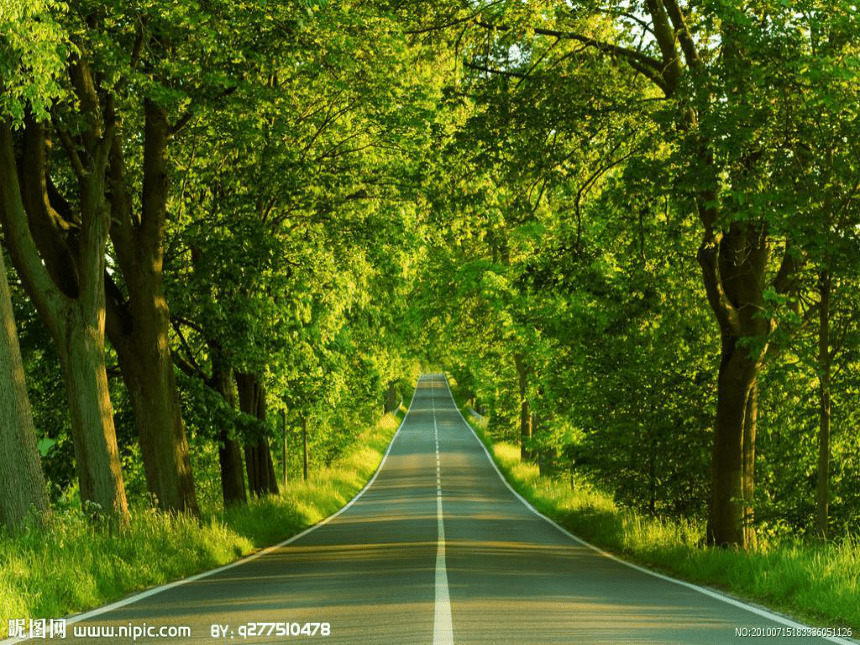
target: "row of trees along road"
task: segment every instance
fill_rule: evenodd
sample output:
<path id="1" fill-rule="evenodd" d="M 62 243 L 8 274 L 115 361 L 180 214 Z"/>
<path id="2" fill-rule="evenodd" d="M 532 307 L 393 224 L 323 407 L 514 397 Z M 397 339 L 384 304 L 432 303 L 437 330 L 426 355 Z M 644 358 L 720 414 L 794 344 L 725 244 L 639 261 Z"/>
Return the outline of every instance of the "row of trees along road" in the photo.
<path id="1" fill-rule="evenodd" d="M 51 381 L 61 373 L 67 411 L 41 444 L 53 481 L 70 483 L 72 462 L 82 503 L 124 521 L 129 512 L 123 469 L 143 467 L 146 492 L 162 510 L 199 513 L 188 435 L 217 446 L 224 503 L 246 501 L 245 472 L 251 494 L 259 496 L 279 490 L 269 443 L 271 412 L 281 412 L 291 425 L 319 426 L 321 459 L 329 459 L 351 441 L 356 422 L 381 409 L 384 392 L 406 372 L 393 311 L 406 283 L 400 278 L 412 252 L 404 237 L 414 210 L 410 197 L 422 134 L 416 130 L 431 83 L 421 83 L 423 71 L 393 24 L 363 5 L 319 2 L 250 6 L 227 2 L 180 4 L 76 1 L 63 2 L 6 2 L 0 14 L 0 177 L 0 221 L 17 279 L 13 284 L 19 325 L 35 391 L 53 399 Z M 29 413 L 11 301 L 3 279 L 3 397 L 3 522 L 17 526 L 28 507 L 47 508 L 32 419 Z M 37 400 L 37 418 L 54 415 Z"/>
<path id="2" fill-rule="evenodd" d="M 196 513 L 202 488 L 197 451 L 217 456 L 218 495 L 229 504 L 266 494 L 280 486 L 269 441 L 292 427 L 311 427 L 312 452 L 324 461 L 353 438 L 347 430 L 394 393 L 412 354 L 449 365 L 474 406 L 489 412 L 493 431 L 515 438 L 546 473 L 587 473 L 611 488 L 620 502 L 658 513 L 705 518 L 708 544 L 753 546 L 758 536 L 805 531 L 822 537 L 854 527 L 860 515 L 860 437 L 856 434 L 858 377 L 858 61 L 859 14 L 851 3 L 636 0 L 621 2 L 348 2 L 139 4 L 7 2 L 0 17 L 0 217 L 9 258 L 11 301 L 3 295 L 5 396 L 15 399 L 0 447 L 19 455 L 11 481 L 28 481 L 26 499 L 0 490 L 4 521 L 14 525 L 27 507 L 45 508 L 39 450 L 56 505 L 66 498 L 56 491 L 77 479 L 81 500 L 124 517 L 127 494 L 154 497 L 161 509 Z M 28 421 L 21 364 L 25 367 L 35 423 Z"/>

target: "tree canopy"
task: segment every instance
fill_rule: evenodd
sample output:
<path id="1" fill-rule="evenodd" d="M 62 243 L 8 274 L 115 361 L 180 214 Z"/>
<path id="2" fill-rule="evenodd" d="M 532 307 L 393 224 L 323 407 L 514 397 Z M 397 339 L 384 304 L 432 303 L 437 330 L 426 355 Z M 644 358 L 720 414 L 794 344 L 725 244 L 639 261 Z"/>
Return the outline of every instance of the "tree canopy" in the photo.
<path id="1" fill-rule="evenodd" d="M 445 366 L 496 435 L 514 438 L 547 476 L 589 476 L 612 492 L 620 503 L 650 512 L 705 520 L 707 544 L 752 546 L 758 538 L 793 531 L 826 537 L 854 527 L 860 514 L 860 454 L 853 401 L 858 389 L 858 226 L 860 222 L 860 14 L 853 2 L 508 2 L 213 2 L 43 2 L 4 2 L 0 10 L 0 213 L 11 297 L 2 318 L 19 348 L 32 406 L 33 441 L 20 434 L 9 441 L 45 469 L 54 505 L 77 495 L 88 512 L 128 517 L 128 500 L 195 515 L 202 505 L 231 504 L 278 491 L 273 447 L 304 427 L 312 464 L 326 462 L 357 441 L 359 427 L 407 390 L 420 362 Z M 285 467 L 297 468 L 301 456 L 293 449 Z"/>

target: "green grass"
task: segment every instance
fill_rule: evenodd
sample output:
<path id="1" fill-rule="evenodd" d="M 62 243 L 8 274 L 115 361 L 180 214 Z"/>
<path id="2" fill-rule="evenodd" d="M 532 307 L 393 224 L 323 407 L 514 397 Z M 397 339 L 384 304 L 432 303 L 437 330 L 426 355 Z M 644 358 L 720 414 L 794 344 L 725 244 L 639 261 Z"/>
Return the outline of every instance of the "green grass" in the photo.
<path id="1" fill-rule="evenodd" d="M 726 591 L 735 596 L 761 604 L 817 626 L 851 628 L 856 635 L 860 628 L 860 539 L 853 535 L 824 545 L 793 540 L 762 543 L 752 552 L 701 547 L 704 526 L 695 522 L 655 517 L 618 507 L 610 496 L 581 480 L 573 491 L 569 482 L 540 477 L 537 466 L 520 460 L 520 447 L 504 442 L 493 443 L 486 434 L 486 419 L 479 422 L 464 411 L 464 415 L 493 456 L 496 463 L 510 484 L 539 510 L 578 536 L 615 555 L 674 577 Z"/>
<path id="2" fill-rule="evenodd" d="M 362 489 L 375 471 L 403 415 L 402 410 L 397 416 L 385 415 L 375 427 L 364 432 L 352 450 L 329 467 L 312 472 L 308 482 L 291 482 L 288 490 L 279 495 L 253 501 L 245 506 L 203 514 L 200 520 L 140 509 L 134 510 L 129 526 L 117 531 L 94 527 L 78 512 L 54 513 L 44 528 L 31 528 L 16 537 L 0 532 L 0 637 L 7 635 L 9 618 L 58 618 L 102 605 L 143 589 L 162 584 L 229 563 L 260 549 L 282 541 L 327 517 L 341 508 Z"/>

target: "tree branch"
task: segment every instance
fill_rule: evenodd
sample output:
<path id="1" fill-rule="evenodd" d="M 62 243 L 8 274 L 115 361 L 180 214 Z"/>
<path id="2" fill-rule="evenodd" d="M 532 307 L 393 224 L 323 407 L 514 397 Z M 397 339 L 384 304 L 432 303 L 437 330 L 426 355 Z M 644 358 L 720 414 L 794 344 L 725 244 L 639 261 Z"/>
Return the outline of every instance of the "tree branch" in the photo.
<path id="1" fill-rule="evenodd" d="M 181 343 L 187 354 L 189 363 L 194 369 L 198 375 L 205 379 L 205 374 L 194 358 L 194 354 L 178 323 L 175 319 L 171 319 L 171 324 Z"/>
<path id="2" fill-rule="evenodd" d="M 14 154 L 11 124 L 7 119 L 0 122 L 0 216 L 11 257 L 30 296 L 42 315 L 54 337 L 58 337 L 61 331 L 61 322 L 56 314 L 66 306 L 68 300 L 55 285 L 42 261 L 29 229 L 28 220 L 21 195 Z"/>
<path id="3" fill-rule="evenodd" d="M 646 0 L 646 6 L 651 16 L 654 27 L 654 34 L 662 56 L 662 64 L 659 65 L 660 73 L 666 85 L 667 96 L 673 94 L 683 71 L 676 47 L 675 34 L 664 6 L 662 0 Z"/>
<path id="4" fill-rule="evenodd" d="M 658 72 L 662 71 L 664 66 L 658 61 L 638 51 L 594 39 L 577 33 L 543 28 L 535 28 L 534 33 L 541 35 L 551 36 L 560 39 L 574 40 L 595 48 L 605 53 L 615 54 L 626 58 L 635 60 L 642 64 L 652 68 Z M 507 31 L 511 28 L 504 25 L 496 25 L 479 21 L 476 24 L 488 29 Z"/>
<path id="5" fill-rule="evenodd" d="M 85 169 L 72 139 L 66 130 L 60 127 L 54 111 L 52 111 L 52 123 L 54 126 L 54 131 L 58 135 L 69 158 L 75 175 L 79 183 L 83 183 L 86 173 Z"/>
<path id="6" fill-rule="evenodd" d="M 521 79 L 526 79 L 526 74 L 519 72 L 495 69 L 480 65 L 464 61 L 464 65 L 469 68 L 477 71 Z"/>
<path id="7" fill-rule="evenodd" d="M 682 10 L 677 0 L 665 0 L 665 7 L 674 28 L 675 32 L 684 54 L 686 63 L 692 69 L 697 69 L 700 65 L 700 61 L 697 49 L 691 34 Z"/>
<path id="8" fill-rule="evenodd" d="M 721 330 L 730 332 L 734 335 L 740 335 L 740 325 L 739 314 L 736 308 L 731 304 L 722 287 L 718 267 L 719 241 L 711 227 L 706 227 L 697 255 L 698 262 L 702 270 L 703 280 L 708 301 Z"/>

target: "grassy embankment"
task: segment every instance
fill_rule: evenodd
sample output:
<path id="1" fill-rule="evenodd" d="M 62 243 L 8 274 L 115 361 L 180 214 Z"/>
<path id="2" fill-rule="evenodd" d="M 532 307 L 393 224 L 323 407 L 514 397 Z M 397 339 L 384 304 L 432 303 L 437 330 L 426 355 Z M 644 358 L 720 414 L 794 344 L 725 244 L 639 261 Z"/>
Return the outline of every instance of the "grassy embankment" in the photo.
<path id="1" fill-rule="evenodd" d="M 540 477 L 537 466 L 520 460 L 520 447 L 508 443 L 491 441 L 486 430 L 487 420 L 478 421 L 461 408 L 464 415 L 493 456 L 497 465 L 513 488 L 543 513 L 581 538 L 615 555 L 679 579 L 716 588 L 818 626 L 851 628 L 856 639 L 860 630 L 860 539 L 855 534 L 824 545 L 792 540 L 762 544 L 750 552 L 700 547 L 705 527 L 696 522 L 654 517 L 617 506 L 611 496 L 597 490 L 586 481 L 577 481 L 576 490 L 572 490 L 569 482 Z"/>
<path id="2" fill-rule="evenodd" d="M 47 528 L 32 528 L 15 538 L 0 532 L 0 638 L 8 634 L 8 619 L 57 618 L 102 605 L 136 591 L 159 585 L 232 562 L 262 548 L 278 543 L 316 523 L 340 509 L 363 488 L 375 471 L 404 413 L 401 408 L 396 417 L 388 413 L 374 427 L 365 431 L 350 451 L 329 467 L 312 472 L 308 482 L 292 480 L 287 491 L 278 496 L 253 501 L 246 506 L 227 510 L 203 510 L 201 521 L 142 510 L 133 513 L 130 526 L 116 533 L 92 527 L 79 513 L 54 513 Z"/>

